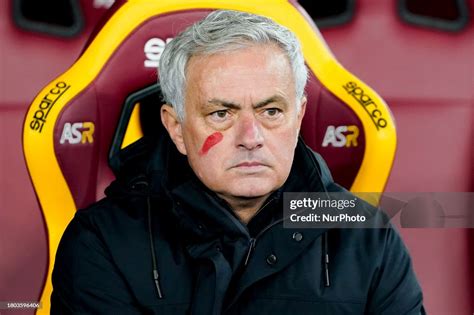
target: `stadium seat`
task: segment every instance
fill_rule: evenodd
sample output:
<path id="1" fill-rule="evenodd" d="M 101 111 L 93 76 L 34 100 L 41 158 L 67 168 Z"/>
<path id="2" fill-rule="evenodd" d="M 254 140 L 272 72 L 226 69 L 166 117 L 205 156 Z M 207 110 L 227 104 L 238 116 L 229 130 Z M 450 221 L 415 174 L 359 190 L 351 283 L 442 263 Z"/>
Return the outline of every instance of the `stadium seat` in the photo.
<path id="1" fill-rule="evenodd" d="M 160 125 L 159 110 L 160 103 L 157 67 L 161 52 L 168 41 L 185 27 L 202 18 L 214 9 L 234 9 L 267 16 L 292 30 L 300 39 L 307 64 L 310 70 L 310 79 L 307 87 L 308 105 L 301 132 L 305 142 L 325 158 L 337 182 L 354 192 L 383 192 L 393 162 L 396 146 L 395 125 L 387 105 L 372 89 L 341 66 L 331 53 L 312 20 L 297 3 L 272 0 L 256 0 L 249 2 L 226 0 L 218 1 L 130 0 L 116 2 L 109 12 L 109 16 L 99 25 L 80 56 L 70 69 L 56 78 L 41 91 L 31 105 L 25 119 L 23 139 L 24 150 L 29 172 L 46 222 L 49 246 L 49 266 L 41 299 L 43 307 L 38 314 L 49 314 L 49 301 L 52 289 L 51 276 L 57 246 L 64 230 L 76 211 L 103 197 L 103 191 L 114 178 L 121 165 L 121 152 L 141 138 L 151 127 Z"/>

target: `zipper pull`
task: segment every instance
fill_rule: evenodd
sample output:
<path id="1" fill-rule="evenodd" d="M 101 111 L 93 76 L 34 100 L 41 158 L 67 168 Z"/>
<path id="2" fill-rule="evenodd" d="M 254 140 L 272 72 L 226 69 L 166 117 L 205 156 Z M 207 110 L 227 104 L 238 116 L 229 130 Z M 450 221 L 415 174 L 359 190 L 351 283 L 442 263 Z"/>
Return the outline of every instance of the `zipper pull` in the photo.
<path id="1" fill-rule="evenodd" d="M 159 298 L 162 299 L 163 297 L 161 289 L 159 282 L 159 275 L 157 270 L 155 268 L 153 271 L 154 280 L 156 289 L 157 289 L 157 293 Z"/>
<path id="2" fill-rule="evenodd" d="M 244 264 L 244 266 L 247 266 L 249 260 L 252 252 L 255 246 L 256 240 L 255 238 L 251 238 L 250 240 L 250 244 L 246 257 Z"/>
<path id="3" fill-rule="evenodd" d="M 325 254 L 325 264 L 324 262 L 325 268 L 325 287 L 330 287 L 329 272 L 329 255 L 327 254 Z"/>

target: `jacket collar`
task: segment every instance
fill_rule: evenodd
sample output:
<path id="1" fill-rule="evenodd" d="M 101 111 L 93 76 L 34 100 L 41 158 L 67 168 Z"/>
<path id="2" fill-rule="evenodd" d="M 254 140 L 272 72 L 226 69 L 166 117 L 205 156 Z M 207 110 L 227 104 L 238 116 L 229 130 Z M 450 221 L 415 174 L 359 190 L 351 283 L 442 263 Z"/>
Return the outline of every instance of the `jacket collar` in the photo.
<path id="1" fill-rule="evenodd" d="M 154 175 L 151 179 L 152 185 L 155 194 L 165 194 L 172 202 L 171 211 L 178 224 L 182 236 L 193 242 L 198 242 L 224 234 L 231 238 L 242 237 L 246 239 L 250 239 L 249 231 L 246 225 L 240 222 L 225 201 L 221 199 L 198 180 L 192 171 L 185 157 L 179 154 L 172 143 L 162 143 L 162 147 L 156 151 L 157 156 L 152 159 L 150 164 Z M 283 212 L 280 201 L 283 192 L 312 191 L 316 192 L 325 190 L 325 184 L 332 182 L 332 178 L 321 178 L 322 171 L 320 166 L 315 160 L 312 152 L 300 138 L 296 147 L 293 164 L 288 179 L 282 187 L 271 195 L 264 204 L 273 199 L 270 205 L 266 211 L 273 211 L 272 222 L 282 218 Z"/>

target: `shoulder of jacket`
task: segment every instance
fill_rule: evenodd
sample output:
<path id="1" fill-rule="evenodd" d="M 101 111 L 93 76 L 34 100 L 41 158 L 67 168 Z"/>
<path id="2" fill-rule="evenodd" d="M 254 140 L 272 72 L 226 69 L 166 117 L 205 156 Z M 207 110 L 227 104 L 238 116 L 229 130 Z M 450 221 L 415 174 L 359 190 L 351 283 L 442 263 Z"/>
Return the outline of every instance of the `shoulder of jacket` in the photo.
<path id="1" fill-rule="evenodd" d="M 314 151 L 310 150 L 312 151 L 311 153 L 314 157 L 317 163 L 318 170 L 320 173 L 321 179 L 323 183 L 326 187 L 333 183 L 334 183 L 334 181 L 330 172 L 330 170 L 326 162 L 322 156 L 318 153 Z"/>
<path id="2" fill-rule="evenodd" d="M 142 220 L 146 219 L 143 213 L 146 212 L 139 208 L 131 209 L 128 205 L 112 198 L 106 197 L 93 203 L 85 208 L 77 210 L 72 221 L 77 223 L 92 230 L 96 230 L 106 228 L 110 226 L 125 223 L 130 220 Z"/>

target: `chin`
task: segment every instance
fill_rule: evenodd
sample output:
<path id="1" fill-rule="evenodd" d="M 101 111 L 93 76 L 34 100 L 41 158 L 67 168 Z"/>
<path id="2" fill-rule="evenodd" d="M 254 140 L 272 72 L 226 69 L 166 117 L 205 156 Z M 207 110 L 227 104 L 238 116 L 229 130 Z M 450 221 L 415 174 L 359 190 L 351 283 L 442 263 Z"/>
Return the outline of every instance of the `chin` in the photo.
<path id="1" fill-rule="evenodd" d="M 268 195 L 269 194 L 278 188 L 272 181 L 259 179 L 249 179 L 245 180 L 240 180 L 232 181 L 232 186 L 230 190 L 231 194 L 237 197 L 250 198 L 256 198 Z"/>

